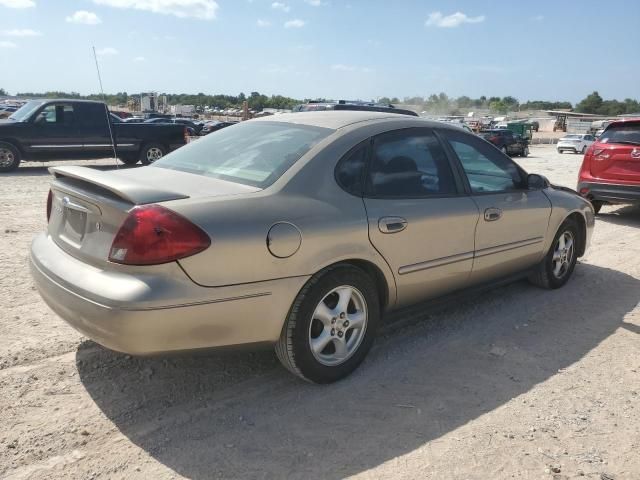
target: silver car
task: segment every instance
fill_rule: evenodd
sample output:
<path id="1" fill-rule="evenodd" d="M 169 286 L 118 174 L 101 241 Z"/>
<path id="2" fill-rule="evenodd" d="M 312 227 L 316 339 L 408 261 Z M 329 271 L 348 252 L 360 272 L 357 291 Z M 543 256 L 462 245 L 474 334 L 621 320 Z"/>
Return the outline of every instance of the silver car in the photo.
<path id="1" fill-rule="evenodd" d="M 266 343 L 274 345 L 278 357 L 291 372 L 311 382 L 328 383 L 346 376 L 361 363 L 371 346 L 383 312 L 467 288 L 522 274 L 546 289 L 564 286 L 588 245 L 595 220 L 591 204 L 569 189 L 551 186 L 542 176 L 527 173 L 489 143 L 454 126 L 391 113 L 330 111 L 288 114 L 249 121 L 213 133 L 166 156 L 149 167 L 106 172 L 84 167 L 52 167 L 53 179 L 48 204 L 49 228 L 32 241 L 31 268 L 40 293 L 52 309 L 79 331 L 110 349 L 139 355 L 223 346 Z"/>

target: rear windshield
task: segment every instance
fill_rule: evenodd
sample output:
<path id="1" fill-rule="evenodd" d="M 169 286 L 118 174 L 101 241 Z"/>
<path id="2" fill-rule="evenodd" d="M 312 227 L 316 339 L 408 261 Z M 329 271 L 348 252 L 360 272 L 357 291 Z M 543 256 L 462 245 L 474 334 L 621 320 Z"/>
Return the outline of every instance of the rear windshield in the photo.
<path id="1" fill-rule="evenodd" d="M 317 143 L 332 133 L 331 129 L 277 122 L 244 122 L 214 132 L 178 150 L 155 162 L 153 166 L 188 172 L 261 188 L 265 188 L 274 182 Z"/>
<path id="2" fill-rule="evenodd" d="M 634 124 L 622 125 L 615 125 L 611 126 L 605 130 L 598 140 L 602 143 L 623 143 L 640 145 L 640 123 L 632 123 Z"/>

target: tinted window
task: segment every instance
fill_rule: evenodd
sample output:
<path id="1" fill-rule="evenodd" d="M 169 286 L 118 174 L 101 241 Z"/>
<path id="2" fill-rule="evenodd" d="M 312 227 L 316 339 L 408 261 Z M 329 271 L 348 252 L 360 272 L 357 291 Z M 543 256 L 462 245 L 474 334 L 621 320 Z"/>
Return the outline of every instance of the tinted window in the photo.
<path id="1" fill-rule="evenodd" d="M 35 121 L 36 123 L 45 124 L 49 124 L 70 125 L 74 123 L 74 110 L 72 105 L 66 104 L 50 104 L 43 108 L 37 115 Z"/>
<path id="2" fill-rule="evenodd" d="M 598 140 L 602 143 L 628 143 L 640 145 L 640 123 L 634 123 L 632 124 L 611 126 L 604 131 Z"/>
<path id="3" fill-rule="evenodd" d="M 368 151 L 368 142 L 364 142 L 350 151 L 341 159 L 336 168 L 336 180 L 340 186 L 348 192 L 355 195 L 361 195 L 363 191 L 364 170 L 366 163 Z"/>
<path id="4" fill-rule="evenodd" d="M 379 135 L 374 139 L 371 163 L 368 179 L 368 193 L 374 196 L 391 197 L 422 197 L 455 194 L 457 191 L 453 174 L 447 158 L 442 147 L 433 133 L 422 129 L 411 129 Z"/>
<path id="5" fill-rule="evenodd" d="M 442 132 L 449 142 L 459 159 L 468 178 L 472 192 L 477 193 L 514 191 L 522 188 L 522 175 L 515 163 L 500 153 L 490 144 L 467 134 L 447 130 Z"/>
<path id="6" fill-rule="evenodd" d="M 334 131 L 330 129 L 303 125 L 276 122 L 250 121 L 219 130 L 214 135 L 208 135 L 173 152 L 160 160 L 154 162 L 153 166 L 189 172 L 262 188 L 269 186 L 315 145 Z"/>

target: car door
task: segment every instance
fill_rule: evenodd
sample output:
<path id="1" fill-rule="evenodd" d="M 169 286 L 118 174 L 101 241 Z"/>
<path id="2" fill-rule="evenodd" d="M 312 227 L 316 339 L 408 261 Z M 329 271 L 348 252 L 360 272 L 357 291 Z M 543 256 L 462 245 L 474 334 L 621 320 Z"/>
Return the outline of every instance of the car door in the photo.
<path id="1" fill-rule="evenodd" d="M 113 149 L 108 121 L 108 111 L 105 105 L 100 103 L 87 102 L 77 104 L 77 111 L 80 122 L 78 126 L 78 130 L 83 139 L 83 156 L 86 158 L 101 158 L 113 156 Z"/>
<path id="2" fill-rule="evenodd" d="M 472 266 L 475 230 L 479 215 L 477 206 L 469 196 L 465 195 L 461 178 L 453 168 L 439 140 L 431 129 L 411 128 L 384 133 L 373 138 L 370 146 L 371 152 L 365 186 L 364 201 L 368 217 L 370 241 L 390 265 L 395 277 L 399 305 L 405 305 L 463 287 L 468 282 Z"/>
<path id="3" fill-rule="evenodd" d="M 465 175 L 472 198 L 479 210 L 480 216 L 476 230 L 474 258 L 471 279 L 474 284 L 509 275 L 532 266 L 541 260 L 544 254 L 543 247 L 551 212 L 551 202 L 541 190 L 529 190 L 526 186 L 526 175 L 511 159 L 476 137 L 451 130 L 442 130 L 442 136 L 447 139 L 452 152 L 459 161 L 459 166 Z"/>
<path id="4" fill-rule="evenodd" d="M 55 102 L 43 106 L 30 120 L 34 124 L 31 130 L 32 136 L 26 141 L 25 149 L 35 158 L 77 158 L 82 155 L 83 145 L 83 139 L 78 130 L 78 123 L 76 118 L 74 104 L 66 102 Z"/>

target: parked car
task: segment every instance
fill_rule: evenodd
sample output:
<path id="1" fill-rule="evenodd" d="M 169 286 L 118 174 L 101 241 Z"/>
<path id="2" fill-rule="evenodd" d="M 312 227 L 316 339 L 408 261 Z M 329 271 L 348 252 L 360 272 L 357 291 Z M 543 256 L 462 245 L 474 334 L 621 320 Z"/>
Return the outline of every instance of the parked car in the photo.
<path id="1" fill-rule="evenodd" d="M 159 125 L 155 126 L 125 122 L 118 117 L 109 113 L 104 103 L 92 101 L 55 99 L 30 101 L 0 124 L 0 172 L 7 172 L 17 169 L 22 160 L 35 160 L 39 161 L 77 159 L 96 159 L 112 156 L 115 148 L 117 155 L 124 163 L 134 164 L 140 161 L 144 164 L 149 164 L 186 143 L 186 131 L 182 125 Z"/>
<path id="2" fill-rule="evenodd" d="M 105 347 L 132 354 L 147 354 L 243 344 L 271 343 L 285 368 L 311 382 L 328 383 L 348 375 L 361 363 L 372 344 L 384 312 L 476 285 L 528 275 L 532 282 L 545 288 L 559 288 L 567 282 L 589 242 L 595 220 L 591 204 L 570 189 L 553 187 L 540 175 L 526 173 L 515 162 L 483 140 L 456 127 L 409 116 L 378 112 L 343 111 L 287 114 L 247 121 L 196 141 L 141 170 L 100 171 L 81 167 L 56 167 L 48 201 L 48 229 L 33 240 L 30 257 L 35 284 L 45 301 L 72 326 Z"/>
<path id="3" fill-rule="evenodd" d="M 175 124 L 184 125 L 187 129 L 189 136 L 197 136 L 200 132 L 203 126 L 202 122 L 199 122 L 184 118 L 173 118 L 169 119 L 163 118 L 153 118 L 144 121 L 144 123 L 151 124 Z"/>
<path id="4" fill-rule="evenodd" d="M 235 121 L 233 122 L 227 121 L 210 121 L 205 123 L 200 131 L 199 135 L 204 136 L 215 131 L 225 128 L 229 126 L 235 125 L 239 122 Z"/>
<path id="5" fill-rule="evenodd" d="M 519 155 L 525 157 L 529 155 L 529 143 L 527 139 L 519 135 L 514 134 L 511 130 L 505 129 L 493 129 L 491 130 L 486 130 L 481 132 L 480 136 L 495 146 L 507 155 Z"/>
<path id="6" fill-rule="evenodd" d="M 594 210 L 598 213 L 604 204 L 640 203 L 640 119 L 630 119 L 611 122 L 606 128 L 600 137 L 586 151 L 579 174 L 578 189 L 579 193 L 592 202 Z"/>
<path id="7" fill-rule="evenodd" d="M 588 148 L 590 146 L 595 142 L 595 137 L 589 134 L 569 134 L 559 139 L 557 146 L 558 153 L 564 153 L 565 151 L 569 151 L 576 153 L 584 154 Z"/>
<path id="8" fill-rule="evenodd" d="M 401 109 L 389 104 L 381 104 L 369 102 L 342 100 L 336 101 L 311 101 L 305 104 L 296 105 L 292 110 L 294 112 L 306 112 L 317 111 L 338 110 L 343 111 L 347 110 L 352 111 L 372 111 L 394 113 L 415 116 L 419 114 L 411 110 Z"/>

